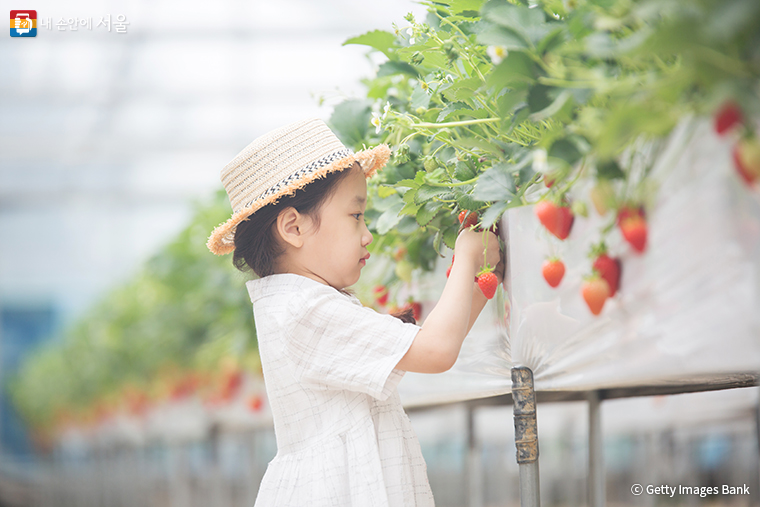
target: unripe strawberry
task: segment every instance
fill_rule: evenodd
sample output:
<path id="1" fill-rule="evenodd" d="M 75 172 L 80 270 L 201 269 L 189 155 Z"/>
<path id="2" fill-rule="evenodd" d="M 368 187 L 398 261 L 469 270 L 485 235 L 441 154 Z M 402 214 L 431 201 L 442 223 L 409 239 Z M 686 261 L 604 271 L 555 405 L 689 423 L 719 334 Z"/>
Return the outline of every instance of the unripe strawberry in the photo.
<path id="1" fill-rule="evenodd" d="M 412 279 L 412 275 L 413 267 L 409 261 L 403 260 L 398 262 L 395 268 L 395 272 L 398 277 L 405 282 L 410 283 Z"/>
<path id="2" fill-rule="evenodd" d="M 609 286 L 605 280 L 597 275 L 595 275 L 585 280 L 582 286 L 582 295 L 593 315 L 600 315 L 606 300 L 609 296 L 610 293 Z"/>

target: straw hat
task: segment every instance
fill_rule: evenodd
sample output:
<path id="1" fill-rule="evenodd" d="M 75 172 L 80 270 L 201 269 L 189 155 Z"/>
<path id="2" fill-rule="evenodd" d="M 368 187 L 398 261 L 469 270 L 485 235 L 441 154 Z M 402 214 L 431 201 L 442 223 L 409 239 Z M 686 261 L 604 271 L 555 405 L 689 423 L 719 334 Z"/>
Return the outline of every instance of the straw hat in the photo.
<path id="1" fill-rule="evenodd" d="M 256 139 L 246 147 L 221 170 L 221 180 L 229 197 L 233 212 L 232 218 L 214 229 L 207 242 L 208 248 L 216 255 L 228 254 L 234 250 L 234 234 L 237 225 L 265 205 L 276 203 L 282 196 L 291 195 L 311 182 L 328 174 L 351 167 L 357 161 L 368 178 L 387 163 L 390 153 L 389 147 L 383 144 L 355 153 L 345 147 L 321 119 L 306 119 L 274 130 Z"/>

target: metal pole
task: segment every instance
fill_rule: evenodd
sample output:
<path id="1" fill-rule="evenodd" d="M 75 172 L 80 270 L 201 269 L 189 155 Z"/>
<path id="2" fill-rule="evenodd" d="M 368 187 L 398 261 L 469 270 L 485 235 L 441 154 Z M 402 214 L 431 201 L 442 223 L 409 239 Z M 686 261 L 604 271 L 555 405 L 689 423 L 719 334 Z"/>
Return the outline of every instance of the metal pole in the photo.
<path id="1" fill-rule="evenodd" d="M 603 438 L 602 434 L 600 406 L 601 402 L 598 391 L 591 391 L 588 393 L 589 413 L 589 457 L 588 490 L 589 503 L 590 507 L 603 507 L 606 503 L 605 481 L 603 459 Z"/>
<path id="2" fill-rule="evenodd" d="M 476 440 L 474 414 L 474 409 L 470 404 L 466 405 L 467 423 L 467 469 L 468 507 L 483 507 L 483 490 L 482 471 L 480 451 Z"/>
<path id="3" fill-rule="evenodd" d="M 539 471 L 538 462 L 538 444 L 535 396 L 532 371 L 526 367 L 515 367 L 511 369 L 512 385 L 512 394 L 514 405 L 514 416 L 516 455 L 519 468 L 520 482 L 520 499 L 521 507 L 540 507 Z"/>

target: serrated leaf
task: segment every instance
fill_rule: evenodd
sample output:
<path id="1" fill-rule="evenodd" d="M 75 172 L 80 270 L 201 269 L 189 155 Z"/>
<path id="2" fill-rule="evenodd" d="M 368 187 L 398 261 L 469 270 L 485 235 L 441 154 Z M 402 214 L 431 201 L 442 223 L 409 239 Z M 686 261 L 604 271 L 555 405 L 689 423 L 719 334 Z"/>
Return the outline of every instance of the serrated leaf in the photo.
<path id="1" fill-rule="evenodd" d="M 444 187 L 435 187 L 427 185 L 424 185 L 417 189 L 414 199 L 417 204 L 423 203 L 429 201 L 435 197 L 439 197 L 451 192 L 450 188 Z"/>
<path id="2" fill-rule="evenodd" d="M 405 62 L 391 60 L 383 63 L 378 67 L 377 78 L 393 75 L 402 74 L 406 74 L 412 77 L 417 78 L 419 75 L 419 71 L 413 66 Z"/>
<path id="3" fill-rule="evenodd" d="M 468 78 L 456 82 L 443 91 L 443 95 L 448 99 L 452 101 L 461 101 L 466 100 L 473 96 L 475 92 L 480 86 L 482 83 L 479 78 Z"/>
<path id="4" fill-rule="evenodd" d="M 466 162 L 462 161 L 457 161 L 455 168 L 455 177 L 460 181 L 468 181 L 475 177 L 476 173 Z"/>
<path id="5" fill-rule="evenodd" d="M 437 213 L 441 208 L 443 204 L 439 202 L 435 201 L 426 201 L 421 207 L 418 211 L 416 217 L 417 223 L 422 226 L 425 226 L 430 223 Z"/>
<path id="6" fill-rule="evenodd" d="M 483 229 L 487 229 L 494 225 L 501 216 L 509 207 L 510 202 L 493 203 L 481 216 L 481 226 Z"/>
<path id="7" fill-rule="evenodd" d="M 376 227 L 378 234 L 382 235 L 386 234 L 398 224 L 402 217 L 400 214 L 405 205 L 400 199 L 399 202 L 396 203 L 384 212 L 379 218 Z"/>
<path id="8" fill-rule="evenodd" d="M 397 194 L 397 190 L 394 187 L 385 185 L 380 185 L 377 190 L 378 194 L 379 197 L 384 199 L 392 195 Z"/>
<path id="9" fill-rule="evenodd" d="M 423 204 L 418 204 L 411 202 L 405 201 L 405 205 L 400 212 L 401 215 L 407 215 L 416 217 L 416 215 L 422 205 Z"/>
<path id="10" fill-rule="evenodd" d="M 419 188 L 420 184 L 416 181 L 412 179 L 404 179 L 399 181 L 394 184 L 394 187 L 411 188 L 415 189 Z"/>
<path id="11" fill-rule="evenodd" d="M 515 196 L 514 192 L 515 188 L 512 174 L 514 167 L 508 164 L 502 162 L 494 166 L 482 174 L 480 176 L 473 192 L 473 197 L 478 200 L 485 201 L 511 201 Z"/>
<path id="12" fill-rule="evenodd" d="M 393 60 L 394 58 L 391 48 L 393 48 L 396 37 L 393 33 L 380 30 L 373 30 L 362 35 L 347 39 L 342 45 L 356 44 L 369 46 L 385 54 L 389 59 Z"/>
<path id="13" fill-rule="evenodd" d="M 413 113 L 417 108 L 421 107 L 427 109 L 429 106 L 430 100 L 430 96 L 427 91 L 422 89 L 418 83 L 415 87 L 410 98 L 410 108 Z"/>
<path id="14" fill-rule="evenodd" d="M 458 236 L 459 227 L 457 223 L 457 225 L 453 225 L 446 228 L 443 232 L 443 241 L 449 248 L 453 250 L 455 248 L 456 240 Z"/>
<path id="15" fill-rule="evenodd" d="M 457 203 L 460 208 L 471 211 L 475 211 L 479 209 L 483 206 L 483 202 L 476 199 L 470 194 L 460 194 L 457 198 Z"/>

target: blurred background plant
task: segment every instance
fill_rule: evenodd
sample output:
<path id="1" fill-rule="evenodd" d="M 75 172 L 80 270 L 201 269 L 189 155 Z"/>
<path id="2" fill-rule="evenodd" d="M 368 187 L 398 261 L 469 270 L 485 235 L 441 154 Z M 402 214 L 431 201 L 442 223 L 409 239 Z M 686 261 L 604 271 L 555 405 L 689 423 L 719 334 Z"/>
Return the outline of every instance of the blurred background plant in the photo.
<path id="1" fill-rule="evenodd" d="M 240 386 L 242 374 L 261 375 L 254 323 L 247 292 L 230 289 L 242 285 L 243 275 L 232 266 L 229 258 L 211 255 L 205 245 L 208 233 L 229 214 L 227 194 L 221 189 L 209 205 L 196 204 L 196 212 L 191 224 L 172 242 L 150 259 L 135 278 L 104 297 L 54 344 L 48 344 L 29 357 L 10 387 L 13 401 L 34 431 L 34 438 L 42 447 L 70 424 L 82 427 L 94 426 L 118 414 L 141 415 L 152 405 L 196 394 L 211 405 L 228 402 Z"/>

